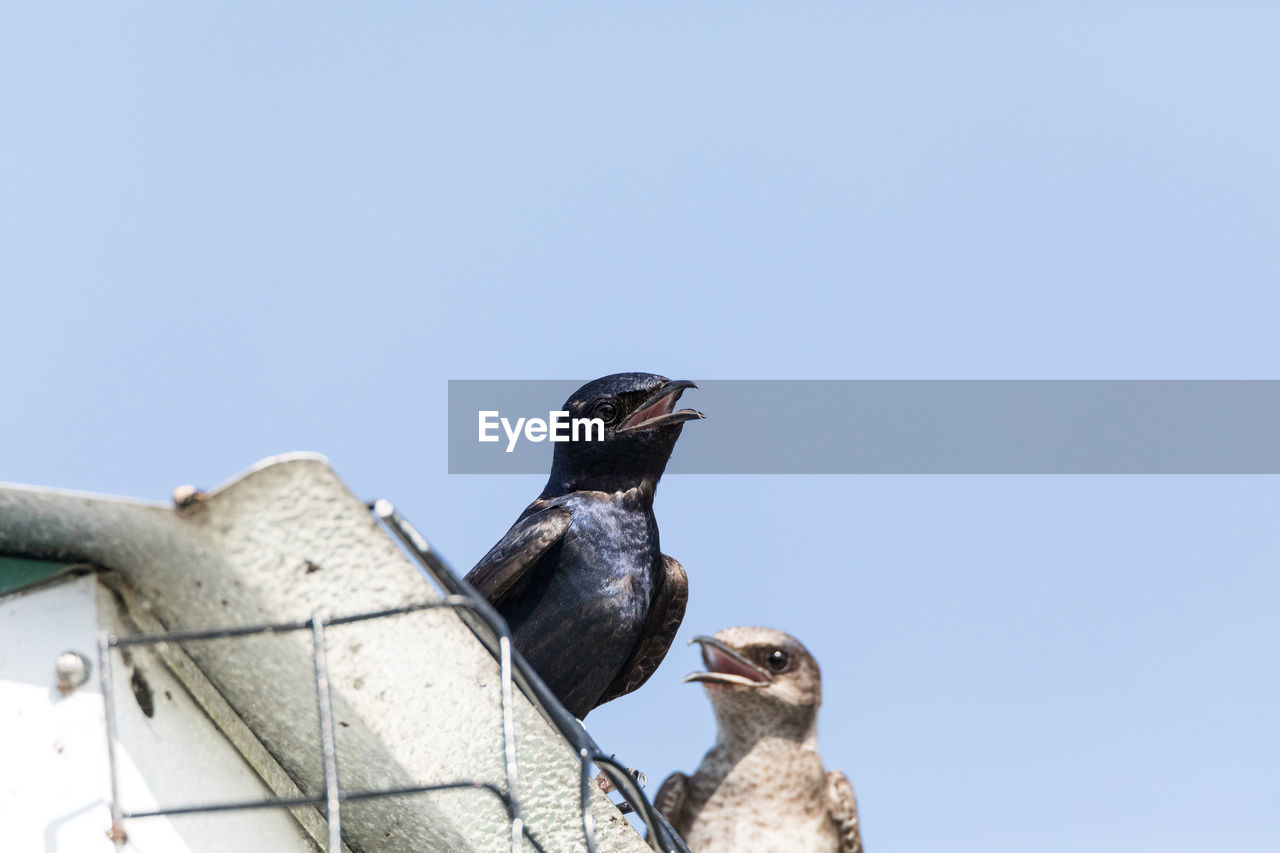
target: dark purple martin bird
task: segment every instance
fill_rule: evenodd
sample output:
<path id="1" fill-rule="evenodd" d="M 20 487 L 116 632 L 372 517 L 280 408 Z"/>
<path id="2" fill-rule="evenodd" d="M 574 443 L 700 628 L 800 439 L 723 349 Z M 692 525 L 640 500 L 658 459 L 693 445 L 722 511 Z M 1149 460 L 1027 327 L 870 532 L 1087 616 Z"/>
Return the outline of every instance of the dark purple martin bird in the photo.
<path id="1" fill-rule="evenodd" d="M 604 422 L 604 440 L 556 442 L 550 477 L 541 495 L 526 508 L 506 534 L 465 577 L 501 613 L 510 626 L 514 645 L 572 714 L 581 719 L 593 708 L 641 687 L 663 660 L 683 617 L 688 597 L 686 573 L 677 561 L 661 553 L 653 502 L 656 488 L 685 422 L 704 417 L 697 410 L 675 408 L 683 391 L 697 385 L 648 373 L 620 373 L 597 379 L 578 389 L 562 406 L 571 419 L 596 418 Z"/>

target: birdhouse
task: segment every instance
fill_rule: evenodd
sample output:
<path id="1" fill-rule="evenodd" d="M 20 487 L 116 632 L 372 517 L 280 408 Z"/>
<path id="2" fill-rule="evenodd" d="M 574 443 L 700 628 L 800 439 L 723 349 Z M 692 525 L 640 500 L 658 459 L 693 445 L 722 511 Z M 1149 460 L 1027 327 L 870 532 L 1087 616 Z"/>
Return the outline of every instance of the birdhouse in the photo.
<path id="1" fill-rule="evenodd" d="M 125 850 L 201 853 L 276 851 L 646 851 L 650 849 L 594 778 L 602 771 L 666 850 L 685 850 L 622 766 L 606 756 L 511 648 L 501 619 L 455 577 L 390 503 L 358 501 L 320 455 L 297 454 L 269 459 L 208 495 L 188 487 L 164 504 L 22 486 L 0 486 L 0 817 L 5 849 L 68 853 Z"/>

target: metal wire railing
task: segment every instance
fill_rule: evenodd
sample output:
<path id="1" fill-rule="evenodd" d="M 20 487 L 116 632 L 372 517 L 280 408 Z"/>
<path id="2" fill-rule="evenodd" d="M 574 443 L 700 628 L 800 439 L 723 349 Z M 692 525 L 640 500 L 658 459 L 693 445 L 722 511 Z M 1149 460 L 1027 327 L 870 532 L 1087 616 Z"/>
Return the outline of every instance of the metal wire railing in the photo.
<path id="1" fill-rule="evenodd" d="M 606 755 L 527 663 L 512 648 L 509 630 L 501 616 L 481 597 L 453 573 L 422 536 L 385 499 L 369 505 L 374 515 L 397 539 L 444 594 L 440 600 L 339 617 L 317 614 L 308 620 L 217 629 L 156 632 L 122 636 L 105 633 L 99 639 L 99 675 L 105 706 L 111 798 L 111 836 L 118 849 L 126 842 L 125 822 L 145 818 L 272 808 L 323 807 L 327 822 L 326 852 L 342 851 L 342 804 L 412 794 L 472 790 L 492 796 L 500 802 L 507 817 L 510 853 L 523 853 L 526 843 L 540 853 L 546 850 L 525 822 L 521 805 L 514 709 L 514 688 L 518 689 L 570 745 L 580 765 L 579 804 L 583 841 L 588 853 L 599 853 L 591 804 L 592 765 L 597 767 L 644 823 L 652 843 L 665 853 L 690 853 L 682 840 L 646 797 L 631 772 L 611 755 Z M 127 810 L 122 806 L 117 765 L 117 721 L 113 698 L 113 651 L 132 647 L 302 632 L 310 632 L 324 784 L 321 793 L 243 801 L 191 804 L 142 810 Z M 326 631 L 330 628 L 443 608 L 454 611 L 498 661 L 505 789 L 491 781 L 470 779 L 372 790 L 347 790 L 341 784 L 328 668 Z"/>

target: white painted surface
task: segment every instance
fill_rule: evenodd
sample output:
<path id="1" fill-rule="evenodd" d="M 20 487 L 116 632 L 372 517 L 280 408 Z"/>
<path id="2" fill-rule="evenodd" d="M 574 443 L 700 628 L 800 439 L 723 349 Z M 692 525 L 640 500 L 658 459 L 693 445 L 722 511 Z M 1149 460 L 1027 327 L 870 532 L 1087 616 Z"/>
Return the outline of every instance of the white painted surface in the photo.
<path id="1" fill-rule="evenodd" d="M 5 853 L 110 853 L 109 783 L 104 708 L 99 688 L 96 643 L 100 628 L 121 632 L 115 600 L 93 577 L 83 577 L 0 600 L 0 823 Z M 131 654 L 132 667 L 115 657 L 113 691 L 118 723 L 121 800 L 126 809 L 138 810 L 191 803 L 267 798 L 266 788 L 157 658 L 145 649 Z M 130 838 L 124 849 L 138 853 L 313 853 L 316 849 L 287 812 L 268 810 L 209 815 L 136 819 L 126 824 Z M 55 659 L 64 651 L 77 651 L 94 663 L 89 682 L 66 697 L 56 690 Z M 134 667 L 141 672 L 152 692 L 155 713 L 148 719 L 129 685 Z"/>

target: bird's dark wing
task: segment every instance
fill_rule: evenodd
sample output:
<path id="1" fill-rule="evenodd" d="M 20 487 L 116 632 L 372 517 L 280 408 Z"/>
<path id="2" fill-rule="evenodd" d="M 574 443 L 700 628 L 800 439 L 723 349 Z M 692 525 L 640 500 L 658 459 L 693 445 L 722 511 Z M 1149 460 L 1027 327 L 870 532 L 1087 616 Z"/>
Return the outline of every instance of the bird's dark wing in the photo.
<path id="1" fill-rule="evenodd" d="M 535 502 L 465 577 L 466 581 L 495 606 L 529 579 L 530 571 L 547 551 L 560 541 L 570 524 L 570 511 L 554 505 L 538 510 Z"/>
<path id="2" fill-rule="evenodd" d="M 835 825 L 839 842 L 838 853 L 863 853 L 856 798 L 850 782 L 843 772 L 832 770 L 827 773 L 827 789 L 828 811 Z"/>
<path id="3" fill-rule="evenodd" d="M 630 658 L 594 707 L 598 706 L 637 689 L 656 671 L 674 639 L 685 612 L 688 599 L 688 586 L 686 573 L 677 560 L 662 554 L 664 571 L 660 573 L 652 602 L 643 627 L 640 640 Z"/>
<path id="4" fill-rule="evenodd" d="M 678 831 L 688 787 L 688 775 L 678 771 L 669 775 L 663 782 L 653 800 L 653 804 Z M 653 840 L 649 838 L 651 846 L 655 846 Z"/>

